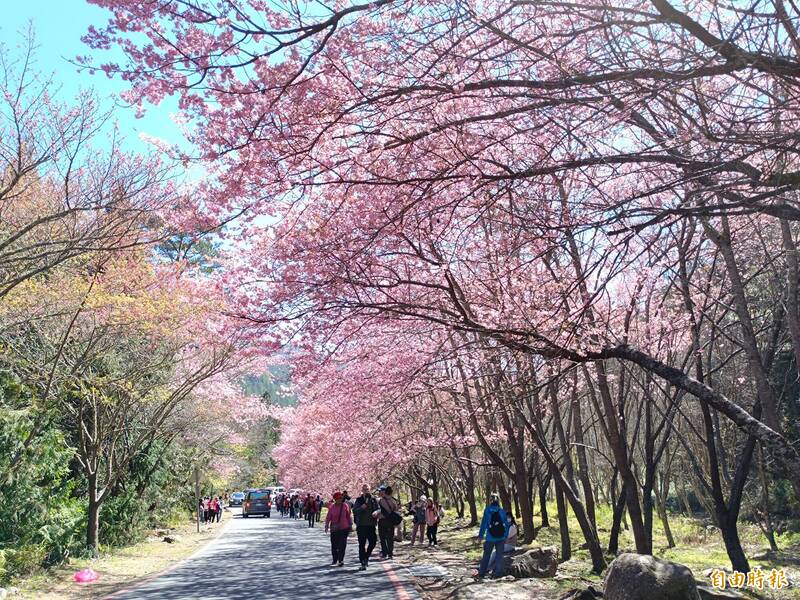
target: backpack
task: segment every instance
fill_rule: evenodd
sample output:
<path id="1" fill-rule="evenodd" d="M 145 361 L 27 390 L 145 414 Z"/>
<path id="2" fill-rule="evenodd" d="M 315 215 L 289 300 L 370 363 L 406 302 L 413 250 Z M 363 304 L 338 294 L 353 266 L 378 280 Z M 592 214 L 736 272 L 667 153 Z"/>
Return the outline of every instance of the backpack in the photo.
<path id="1" fill-rule="evenodd" d="M 496 510 L 491 513 L 488 530 L 489 534 L 494 538 L 505 538 L 506 528 L 500 515 L 500 511 Z"/>
<path id="2" fill-rule="evenodd" d="M 391 512 L 386 509 L 383 504 L 379 502 L 378 504 L 382 514 L 394 527 L 399 526 L 403 519 L 401 514 L 395 511 Z"/>

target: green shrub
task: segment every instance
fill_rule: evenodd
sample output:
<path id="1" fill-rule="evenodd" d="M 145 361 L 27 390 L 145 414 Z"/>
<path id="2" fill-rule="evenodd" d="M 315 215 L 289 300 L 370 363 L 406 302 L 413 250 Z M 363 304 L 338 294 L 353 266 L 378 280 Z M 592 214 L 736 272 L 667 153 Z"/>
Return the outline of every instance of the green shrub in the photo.
<path id="1" fill-rule="evenodd" d="M 83 513 L 81 502 L 73 497 L 75 482 L 70 476 L 70 462 L 74 454 L 67 442 L 66 436 L 49 414 L 30 408 L 26 390 L 6 371 L 0 370 L 0 472 L 7 475 L 0 480 L 0 504 L 12 508 L 0 521 L 0 544 L 5 562 L 4 573 L 0 577 L 7 578 L 39 568 L 44 564 L 60 563 L 73 541 Z M 12 465 L 11 459 L 18 456 L 19 460 Z M 31 437 L 34 426 L 38 431 Z"/>
<path id="2" fill-rule="evenodd" d="M 9 580 L 15 577 L 26 577 L 37 573 L 41 571 L 44 565 L 47 554 L 47 548 L 45 544 L 31 544 L 22 546 L 15 548 L 8 548 L 4 551 L 5 561 L 5 568 L 4 579 Z"/>

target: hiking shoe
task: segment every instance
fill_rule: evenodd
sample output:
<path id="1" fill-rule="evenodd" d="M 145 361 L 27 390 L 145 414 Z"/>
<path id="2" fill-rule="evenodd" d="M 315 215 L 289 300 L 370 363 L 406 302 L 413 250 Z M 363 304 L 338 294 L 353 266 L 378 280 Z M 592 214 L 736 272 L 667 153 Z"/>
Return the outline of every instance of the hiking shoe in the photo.
<path id="1" fill-rule="evenodd" d="M 339 567 L 345 566 L 344 565 L 343 561 L 339 561 L 338 564 Z"/>
<path id="2" fill-rule="evenodd" d="M 364 571 L 366 570 L 366 566 L 363 564 L 361 564 L 361 566 L 359 568 L 360 571 Z"/>

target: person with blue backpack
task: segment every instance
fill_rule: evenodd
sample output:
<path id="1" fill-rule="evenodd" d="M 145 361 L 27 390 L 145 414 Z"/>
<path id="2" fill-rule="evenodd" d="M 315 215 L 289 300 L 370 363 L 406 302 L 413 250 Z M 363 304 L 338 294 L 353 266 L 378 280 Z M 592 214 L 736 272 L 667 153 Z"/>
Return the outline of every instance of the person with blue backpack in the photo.
<path id="1" fill-rule="evenodd" d="M 495 555 L 493 574 L 495 578 L 502 577 L 504 570 L 504 544 L 508 532 L 506 512 L 501 508 L 498 495 L 492 494 L 489 502 L 484 511 L 478 536 L 479 540 L 485 540 L 483 546 L 483 554 L 478 573 L 478 578 L 483 578 L 486 574 L 493 551 Z"/>

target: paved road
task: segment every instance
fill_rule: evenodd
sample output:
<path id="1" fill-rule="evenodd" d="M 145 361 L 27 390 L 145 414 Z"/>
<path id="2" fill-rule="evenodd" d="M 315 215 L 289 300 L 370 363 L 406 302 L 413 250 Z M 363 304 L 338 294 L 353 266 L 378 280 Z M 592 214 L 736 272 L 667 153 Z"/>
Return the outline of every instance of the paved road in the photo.
<path id="1" fill-rule="evenodd" d="M 177 568 L 130 591 L 114 594 L 113 600 L 206 600 L 217 599 L 320 600 L 337 597 L 343 600 L 368 597 L 372 600 L 419 600 L 418 596 L 411 586 L 403 584 L 394 571 L 387 572 L 380 561 L 372 561 L 367 571 L 359 571 L 357 544 L 354 534 L 349 540 L 344 567 L 331 567 L 330 541 L 321 528 L 308 528 L 306 521 L 278 517 L 242 519 L 237 508 L 232 521 L 223 533 L 197 554 Z"/>

